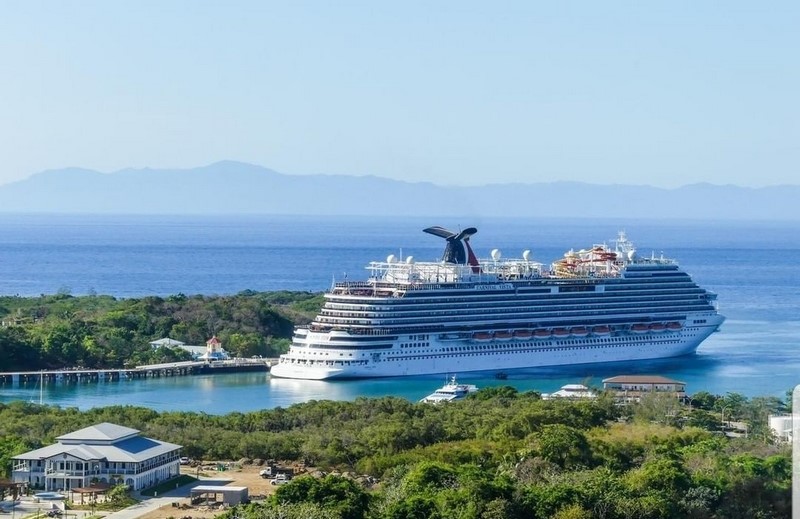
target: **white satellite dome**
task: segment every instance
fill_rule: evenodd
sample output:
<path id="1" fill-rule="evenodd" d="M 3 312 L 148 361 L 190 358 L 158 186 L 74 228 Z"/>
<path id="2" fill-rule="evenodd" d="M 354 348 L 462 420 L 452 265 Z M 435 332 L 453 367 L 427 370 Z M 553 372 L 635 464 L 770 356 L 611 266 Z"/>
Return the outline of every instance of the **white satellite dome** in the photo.
<path id="1" fill-rule="evenodd" d="M 395 263 L 397 258 L 396 257 L 394 254 L 391 254 L 387 257 L 386 262 L 390 264 Z"/>
<path id="2" fill-rule="evenodd" d="M 531 251 L 527 249 L 525 250 L 524 250 L 522 254 L 523 258 L 526 261 L 530 261 Z"/>
<path id="3" fill-rule="evenodd" d="M 491 252 L 491 256 L 494 261 L 498 261 L 501 257 L 502 255 L 500 250 L 498 249 L 493 249 Z"/>
<path id="4" fill-rule="evenodd" d="M 414 257 L 412 256 L 408 256 L 405 261 L 407 265 L 408 264 L 413 264 L 414 262 Z"/>

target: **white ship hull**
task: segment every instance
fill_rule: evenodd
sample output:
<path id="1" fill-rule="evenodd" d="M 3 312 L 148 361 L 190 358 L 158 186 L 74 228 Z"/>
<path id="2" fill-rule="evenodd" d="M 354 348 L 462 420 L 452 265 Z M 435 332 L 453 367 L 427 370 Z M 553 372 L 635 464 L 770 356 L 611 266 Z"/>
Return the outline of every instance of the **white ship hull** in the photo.
<path id="1" fill-rule="evenodd" d="M 351 351 L 330 350 L 329 358 L 354 359 L 361 363 L 353 366 L 354 360 L 328 361 L 331 365 L 318 361 L 310 362 L 313 357 L 309 356 L 307 363 L 301 356 L 296 363 L 283 362 L 271 367 L 271 375 L 277 377 L 316 380 L 343 378 L 364 378 L 405 376 L 482 371 L 506 371 L 520 368 L 632 361 L 675 357 L 694 353 L 699 345 L 723 323 L 724 317 L 716 315 L 704 316 L 705 324 L 697 326 L 688 326 L 672 332 L 625 333 L 613 336 L 592 334 L 586 337 L 578 337 L 484 342 L 444 340 L 433 337 L 428 341 L 429 345 L 411 350 L 398 347 L 376 353 L 359 353 L 357 357 L 350 357 Z M 469 351 L 452 353 L 455 348 L 464 348 Z M 319 340 L 312 333 L 306 340 Z"/>

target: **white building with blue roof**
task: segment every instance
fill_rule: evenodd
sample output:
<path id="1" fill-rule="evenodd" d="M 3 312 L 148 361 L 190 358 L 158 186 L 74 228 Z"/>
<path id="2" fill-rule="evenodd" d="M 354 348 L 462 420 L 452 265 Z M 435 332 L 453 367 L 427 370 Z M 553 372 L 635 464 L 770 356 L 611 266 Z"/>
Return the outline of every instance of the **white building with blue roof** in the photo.
<path id="1" fill-rule="evenodd" d="M 138 430 L 110 423 L 102 423 L 57 437 L 57 443 L 13 457 L 12 482 L 26 483 L 34 488 L 50 491 L 66 491 L 76 488 L 87 487 L 94 483 L 102 483 L 111 485 L 125 484 L 134 490 L 144 489 L 179 475 L 179 463 L 181 446 L 144 437 Z"/>

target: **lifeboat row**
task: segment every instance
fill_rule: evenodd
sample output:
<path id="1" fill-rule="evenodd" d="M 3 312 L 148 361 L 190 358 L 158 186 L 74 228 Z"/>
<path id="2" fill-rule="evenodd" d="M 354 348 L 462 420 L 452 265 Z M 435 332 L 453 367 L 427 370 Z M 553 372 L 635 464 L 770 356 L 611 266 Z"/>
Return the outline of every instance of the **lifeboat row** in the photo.
<path id="1" fill-rule="evenodd" d="M 568 328 L 557 328 L 547 329 L 541 328 L 533 330 L 526 329 L 490 332 L 476 332 L 471 335 L 474 342 L 487 342 L 496 341 L 503 342 L 513 340 L 548 339 L 553 338 L 567 338 L 571 337 L 578 338 L 586 337 L 591 335 L 601 337 L 610 335 L 612 330 L 609 326 L 601 325 L 602 326 L 589 327 L 579 326 Z"/>
<path id="2" fill-rule="evenodd" d="M 503 342 L 513 340 L 545 339 L 554 338 L 562 339 L 571 337 L 578 338 L 586 337 L 590 335 L 601 337 L 610 335 L 612 330 L 609 326 L 601 325 L 602 326 L 588 327 L 580 326 L 568 328 L 539 329 L 531 330 L 527 329 L 491 332 L 474 332 L 471 339 L 476 342 L 483 342 L 498 341 Z M 682 330 L 682 324 L 678 322 L 670 322 L 666 323 L 638 323 L 630 326 L 630 332 L 637 334 L 669 332 L 674 332 Z"/>
<path id="3" fill-rule="evenodd" d="M 682 324 L 678 322 L 670 322 L 666 323 L 653 323 L 649 324 L 641 323 L 635 324 L 631 326 L 630 331 L 636 334 L 643 334 L 651 332 L 653 333 L 672 332 L 676 332 L 682 330 Z"/>

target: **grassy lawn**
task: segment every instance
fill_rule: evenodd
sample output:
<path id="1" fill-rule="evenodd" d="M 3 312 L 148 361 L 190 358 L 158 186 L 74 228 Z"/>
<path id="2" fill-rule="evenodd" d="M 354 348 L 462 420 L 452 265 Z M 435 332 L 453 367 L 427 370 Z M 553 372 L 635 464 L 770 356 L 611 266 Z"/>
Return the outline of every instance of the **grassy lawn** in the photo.
<path id="1" fill-rule="evenodd" d="M 141 494 L 147 496 L 151 496 L 151 497 L 168 492 L 168 491 L 176 489 L 180 487 L 197 481 L 197 478 L 184 474 L 155 486 L 142 491 Z"/>

